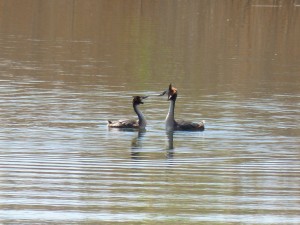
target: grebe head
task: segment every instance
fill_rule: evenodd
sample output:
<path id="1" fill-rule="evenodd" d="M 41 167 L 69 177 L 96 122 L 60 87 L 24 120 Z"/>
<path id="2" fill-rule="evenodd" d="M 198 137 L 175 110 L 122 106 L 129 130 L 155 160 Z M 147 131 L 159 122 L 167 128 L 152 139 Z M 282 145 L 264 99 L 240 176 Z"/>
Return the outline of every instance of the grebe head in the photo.
<path id="1" fill-rule="evenodd" d="M 134 105 L 145 104 L 143 103 L 145 102 L 141 101 L 149 96 L 133 96 L 133 101 L 132 101 Z"/>
<path id="2" fill-rule="evenodd" d="M 174 86 L 173 88 L 171 83 L 169 86 L 168 93 L 168 100 L 172 100 L 175 101 L 177 97 L 177 90 Z"/>
<path id="3" fill-rule="evenodd" d="M 160 94 L 157 96 L 163 96 L 167 94 L 168 96 L 168 100 L 176 100 L 177 96 L 177 89 L 174 87 L 172 87 L 172 84 L 170 84 L 168 89 L 164 91 Z"/>

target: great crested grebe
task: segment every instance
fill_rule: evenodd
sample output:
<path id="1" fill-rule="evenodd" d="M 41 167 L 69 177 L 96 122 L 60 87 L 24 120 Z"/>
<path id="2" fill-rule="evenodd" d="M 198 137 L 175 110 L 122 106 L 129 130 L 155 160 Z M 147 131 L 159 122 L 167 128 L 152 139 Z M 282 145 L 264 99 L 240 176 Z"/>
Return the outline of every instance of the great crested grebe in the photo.
<path id="1" fill-rule="evenodd" d="M 133 108 L 138 117 L 138 120 L 134 119 L 123 120 L 113 121 L 108 120 L 108 125 L 106 126 L 113 128 L 130 128 L 141 129 L 145 129 L 147 123 L 145 118 L 141 111 L 139 110 L 138 105 L 143 104 L 143 101 L 141 101 L 149 96 L 133 96 L 133 102 L 132 100 Z"/>
<path id="2" fill-rule="evenodd" d="M 177 130 L 196 131 L 203 131 L 204 129 L 204 125 L 205 121 L 202 121 L 199 123 L 192 122 L 183 120 L 179 120 L 175 121 L 174 116 L 175 104 L 177 96 L 177 89 L 171 86 L 173 85 L 171 83 L 168 90 L 163 92 L 161 95 L 161 96 L 167 93 L 168 95 L 168 99 L 170 102 L 169 110 L 166 119 L 166 130 L 170 131 Z"/>

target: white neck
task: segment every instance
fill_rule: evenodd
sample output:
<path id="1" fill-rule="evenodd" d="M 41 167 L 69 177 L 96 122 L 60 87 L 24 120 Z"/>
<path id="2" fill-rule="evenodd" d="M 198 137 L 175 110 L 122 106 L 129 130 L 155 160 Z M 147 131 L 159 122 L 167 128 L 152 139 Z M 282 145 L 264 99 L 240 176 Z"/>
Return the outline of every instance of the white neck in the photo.
<path id="1" fill-rule="evenodd" d="M 147 123 L 145 118 L 142 112 L 139 110 L 138 105 L 133 104 L 135 105 L 133 105 L 134 110 L 136 113 L 138 117 L 139 121 L 139 127 L 141 128 L 145 128 Z"/>
<path id="2" fill-rule="evenodd" d="M 175 102 L 174 100 L 170 100 L 170 104 L 168 113 L 166 119 L 166 130 L 173 130 L 175 125 L 174 112 L 175 106 Z"/>

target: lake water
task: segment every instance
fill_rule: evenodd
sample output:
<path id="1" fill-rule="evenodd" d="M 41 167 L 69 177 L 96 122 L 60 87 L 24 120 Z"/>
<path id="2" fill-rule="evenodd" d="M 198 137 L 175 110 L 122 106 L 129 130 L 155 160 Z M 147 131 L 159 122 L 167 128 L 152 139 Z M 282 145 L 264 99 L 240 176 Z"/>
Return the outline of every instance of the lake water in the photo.
<path id="1" fill-rule="evenodd" d="M 28 1 L 0 0 L 0 39 L 0 224 L 259 224 L 300 224 L 300 22 L 300 1 L 134 1 L 90 1 Z M 154 96 L 167 88 L 170 82 L 178 89 L 175 117 L 197 121 L 206 120 L 205 132 L 183 132 L 165 133 L 164 122 L 169 103 L 165 97 Z M 106 125 L 108 119 L 135 118 L 131 103 L 133 95 L 151 95 L 140 108 L 146 116 L 148 123 L 147 130 L 143 132 L 108 129 Z"/>

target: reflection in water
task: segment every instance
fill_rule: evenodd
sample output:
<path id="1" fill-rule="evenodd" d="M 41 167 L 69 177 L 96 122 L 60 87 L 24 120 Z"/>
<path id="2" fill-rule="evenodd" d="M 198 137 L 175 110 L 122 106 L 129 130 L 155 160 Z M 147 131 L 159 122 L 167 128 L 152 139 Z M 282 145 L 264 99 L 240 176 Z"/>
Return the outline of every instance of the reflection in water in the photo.
<path id="1" fill-rule="evenodd" d="M 142 159 L 143 159 L 143 157 L 141 153 L 142 145 L 142 140 L 145 135 L 146 131 L 147 130 L 138 130 L 137 135 L 137 136 L 132 139 L 131 144 L 131 158 L 135 160 Z"/>
<path id="2" fill-rule="evenodd" d="M 143 160 L 147 160 L 151 159 L 149 158 L 151 153 L 147 151 L 147 150 L 143 148 L 143 143 L 146 132 L 146 130 L 140 130 L 137 132 L 137 136 L 132 139 L 131 144 L 131 159 L 138 160 L 145 159 Z M 164 156 L 168 159 L 170 159 L 174 157 L 174 153 L 173 138 L 174 132 L 172 131 L 168 132 L 166 132 L 167 140 L 167 145 L 165 149 L 164 148 L 165 153 Z M 153 140 L 152 142 L 154 143 L 157 141 Z"/>
<path id="3" fill-rule="evenodd" d="M 167 131 L 166 133 L 168 141 L 168 144 L 166 150 L 166 156 L 169 160 L 170 159 L 174 157 L 174 150 L 173 141 L 174 131 Z"/>

